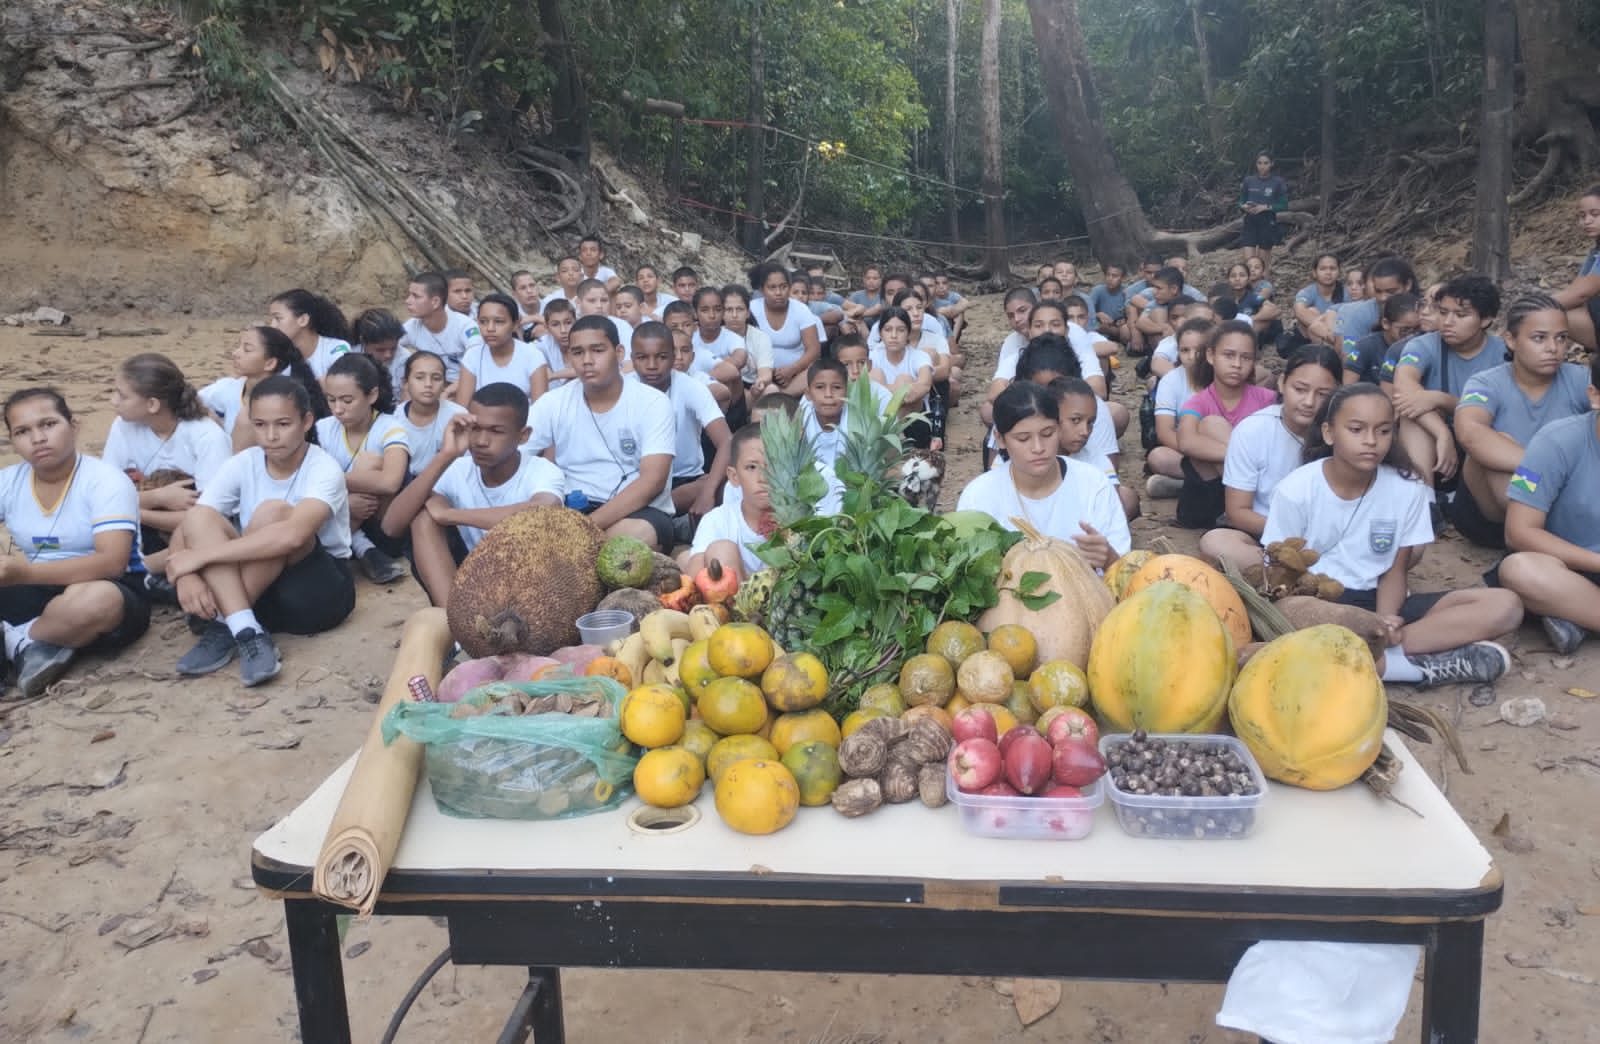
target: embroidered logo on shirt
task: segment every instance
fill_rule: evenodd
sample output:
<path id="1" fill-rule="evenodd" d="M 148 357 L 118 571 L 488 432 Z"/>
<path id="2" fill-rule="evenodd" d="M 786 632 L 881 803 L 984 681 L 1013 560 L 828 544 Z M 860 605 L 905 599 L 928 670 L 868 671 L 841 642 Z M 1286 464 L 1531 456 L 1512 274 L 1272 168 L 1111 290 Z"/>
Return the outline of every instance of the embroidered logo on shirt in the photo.
<path id="1" fill-rule="evenodd" d="M 1483 406 L 1489 404 L 1489 399 L 1487 395 L 1480 391 L 1468 391 L 1463 394 L 1459 401 L 1458 406 L 1476 405 Z"/>
<path id="2" fill-rule="evenodd" d="M 1420 367 L 1420 358 L 1417 354 L 1410 352 L 1406 352 L 1399 358 L 1399 365 L 1408 365 L 1416 367 Z"/>
<path id="3" fill-rule="evenodd" d="M 1398 524 L 1396 520 L 1388 519 L 1386 520 L 1374 520 L 1370 523 L 1369 538 L 1369 543 L 1371 550 L 1377 553 L 1386 553 L 1394 547 Z"/>
<path id="4" fill-rule="evenodd" d="M 624 456 L 632 458 L 637 456 L 639 447 L 636 437 L 630 430 L 619 433 L 619 447 Z"/>
<path id="5" fill-rule="evenodd" d="M 1542 475 L 1525 467 L 1519 466 L 1516 470 L 1509 484 L 1511 488 L 1529 494 L 1536 493 Z"/>
<path id="6" fill-rule="evenodd" d="M 59 551 L 62 545 L 60 539 L 53 535 L 33 536 L 31 542 L 36 553 L 51 551 Z"/>

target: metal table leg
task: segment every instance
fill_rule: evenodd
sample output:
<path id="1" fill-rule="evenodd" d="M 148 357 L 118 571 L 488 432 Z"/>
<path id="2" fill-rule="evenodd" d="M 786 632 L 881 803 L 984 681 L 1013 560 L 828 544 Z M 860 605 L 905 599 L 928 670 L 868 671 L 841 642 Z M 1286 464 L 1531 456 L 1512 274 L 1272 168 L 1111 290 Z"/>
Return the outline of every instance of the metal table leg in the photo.
<path id="1" fill-rule="evenodd" d="M 497 1040 L 497 1044 L 527 1044 L 531 1037 L 533 1044 L 564 1044 L 564 1020 L 561 1001 L 559 967 L 530 966 L 528 982 Z"/>
<path id="2" fill-rule="evenodd" d="M 1480 920 L 1440 924 L 1434 931 L 1425 957 L 1423 1011 L 1423 1044 L 1474 1044 L 1478 1039 L 1483 953 L 1484 923 Z"/>
<path id="3" fill-rule="evenodd" d="M 294 985 L 303 1044 L 350 1044 L 351 1038 L 336 915 L 331 908 L 318 901 L 289 899 L 284 902 Z"/>

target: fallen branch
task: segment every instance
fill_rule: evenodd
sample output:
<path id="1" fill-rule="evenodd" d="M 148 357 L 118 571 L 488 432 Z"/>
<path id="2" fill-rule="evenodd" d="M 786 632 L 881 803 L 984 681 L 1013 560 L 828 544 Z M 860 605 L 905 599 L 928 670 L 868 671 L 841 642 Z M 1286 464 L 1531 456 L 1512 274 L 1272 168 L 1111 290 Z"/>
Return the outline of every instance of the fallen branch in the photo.
<path id="1" fill-rule="evenodd" d="M 1538 142 L 1547 145 L 1547 150 L 1544 161 L 1540 169 L 1525 186 L 1511 195 L 1507 201 L 1510 207 L 1520 206 L 1535 197 L 1555 175 L 1561 167 L 1565 156 L 1567 135 L 1557 132 L 1546 133 Z"/>
<path id="2" fill-rule="evenodd" d="M 1237 239 L 1242 229 L 1243 221 L 1242 217 L 1211 228 L 1186 232 L 1158 231 L 1150 243 L 1153 248 L 1161 250 L 1183 250 L 1191 258 L 1222 247 Z M 1299 227 L 1313 225 L 1317 220 L 1315 214 L 1307 211 L 1285 211 L 1277 214 L 1278 223 Z M 1301 201 L 1308 205 L 1315 205 L 1317 200 Z"/>
<path id="3" fill-rule="evenodd" d="M 116 93 L 131 92 L 162 87 L 176 86 L 184 82 L 192 73 L 174 76 L 155 77 L 147 80 L 85 87 L 79 88 L 83 93 L 108 95 Z"/>

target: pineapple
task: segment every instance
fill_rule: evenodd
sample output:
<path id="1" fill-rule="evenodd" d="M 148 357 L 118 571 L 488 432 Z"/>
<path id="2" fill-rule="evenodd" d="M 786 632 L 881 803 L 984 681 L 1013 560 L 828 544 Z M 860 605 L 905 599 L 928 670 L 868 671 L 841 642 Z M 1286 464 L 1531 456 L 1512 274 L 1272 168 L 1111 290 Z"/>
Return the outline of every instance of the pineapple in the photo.
<path id="1" fill-rule="evenodd" d="M 841 449 L 835 466 L 839 477 L 848 488 L 846 512 L 852 514 L 875 507 L 887 492 L 886 481 L 904 456 L 903 432 L 916 415 L 901 415 L 899 411 L 905 390 L 898 391 L 882 411 L 878 409 L 868 378 L 863 376 L 852 383 L 847 395 Z"/>
<path id="2" fill-rule="evenodd" d="M 762 421 L 761 432 L 766 458 L 766 478 L 773 512 L 779 527 L 787 527 L 814 514 L 816 506 L 827 492 L 827 482 L 818 469 L 815 451 L 805 435 L 802 420 L 781 411 L 771 411 Z"/>

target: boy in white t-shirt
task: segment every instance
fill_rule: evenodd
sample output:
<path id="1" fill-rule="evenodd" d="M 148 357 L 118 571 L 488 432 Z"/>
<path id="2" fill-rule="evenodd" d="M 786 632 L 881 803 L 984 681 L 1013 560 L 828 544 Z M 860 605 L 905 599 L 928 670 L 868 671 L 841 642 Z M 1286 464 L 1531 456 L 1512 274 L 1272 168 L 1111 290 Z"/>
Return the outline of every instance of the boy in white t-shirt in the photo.
<path id="1" fill-rule="evenodd" d="M 686 343 L 682 335 L 673 335 L 663 324 L 652 322 L 640 325 L 635 339 L 634 372 L 629 378 L 666 395 L 674 408 L 675 446 L 671 483 L 675 516 L 703 517 L 715 506 L 717 491 L 727 464 L 730 429 L 721 409 L 708 387 L 693 376 L 675 370 L 676 347 L 674 337 Z M 707 464 L 704 441 L 712 445 L 712 460 Z M 686 533 L 688 528 L 680 523 L 678 533 Z"/>
<path id="2" fill-rule="evenodd" d="M 550 372 L 548 376 L 548 388 L 552 390 L 575 378 L 576 374 L 566 360 L 565 354 L 571 330 L 578 316 L 572 304 L 564 299 L 559 299 L 544 305 L 544 325 L 546 333 L 535 342 L 535 346 L 544 357 Z"/>
<path id="3" fill-rule="evenodd" d="M 630 368 L 629 361 L 633 328 L 628 323 L 611 315 L 611 296 L 604 283 L 597 280 L 587 279 L 578 285 L 576 307 L 578 319 L 587 316 L 602 316 L 612 325 L 623 352 L 625 373 Z"/>
<path id="4" fill-rule="evenodd" d="M 410 484 L 395 496 L 383 518 L 383 533 L 393 538 L 410 537 L 410 553 L 415 573 L 434 606 L 445 606 L 459 565 L 492 526 L 526 508 L 559 505 L 566 486 L 559 468 L 543 457 L 524 455 L 520 448 L 528 437 L 528 394 L 512 384 L 499 381 L 477 389 L 466 414 L 450 417 L 440 449 Z"/>
<path id="5" fill-rule="evenodd" d="M 512 273 L 512 295 L 518 303 L 520 311 L 519 324 L 519 335 L 523 340 L 532 342 L 544 333 L 542 311 L 540 304 L 542 297 L 537 279 L 531 271 L 524 269 Z"/>
<path id="6" fill-rule="evenodd" d="M 644 314 L 659 319 L 668 299 L 659 294 L 660 282 L 659 274 L 653 266 L 645 264 L 638 267 L 635 274 L 634 284 L 638 286 L 641 292 L 641 303 Z"/>
<path id="7" fill-rule="evenodd" d="M 444 277 L 438 272 L 422 272 L 409 282 L 405 303 L 406 311 L 410 317 L 404 324 L 405 333 L 400 342 L 401 351 L 422 350 L 432 351 L 445 361 L 447 380 L 451 383 L 446 392 L 448 398 L 453 392 L 453 386 L 459 375 L 461 358 L 470 350 L 482 347 L 483 342 L 475 322 L 468 317 L 446 306 L 448 285 Z"/>
<path id="8" fill-rule="evenodd" d="M 846 365 L 837 359 L 820 359 L 808 369 L 806 393 L 800 412 L 806 436 L 811 443 L 817 460 L 832 470 L 842 447 L 843 427 L 849 378 Z M 856 340 L 861 341 L 860 334 L 849 334 Z M 857 344 L 857 349 L 864 353 L 864 345 Z"/>
<path id="9" fill-rule="evenodd" d="M 766 479 L 766 458 L 759 424 L 749 424 L 734 434 L 726 478 L 730 490 L 739 490 L 738 499 L 731 498 L 702 518 L 690 549 L 680 560 L 685 571 L 694 575 L 713 559 L 742 579 L 765 567 L 753 551 L 776 529 L 776 521 L 772 514 Z"/>
<path id="10" fill-rule="evenodd" d="M 540 305 L 541 312 L 553 301 L 564 300 L 576 307 L 577 301 L 577 288 L 584 280 L 582 267 L 578 257 L 568 255 L 559 259 L 556 271 L 557 288 L 541 300 Z"/>
<path id="11" fill-rule="evenodd" d="M 447 288 L 447 307 L 453 311 L 472 319 L 476 319 L 477 305 L 473 278 L 465 269 L 453 268 L 444 270 L 441 274 L 445 277 Z"/>
<path id="12" fill-rule="evenodd" d="M 605 253 L 603 244 L 598 236 L 586 235 L 580 241 L 577 252 L 578 259 L 585 279 L 598 281 L 603 284 L 609 293 L 615 293 L 621 284 L 618 274 L 611 268 L 604 264 Z"/>

